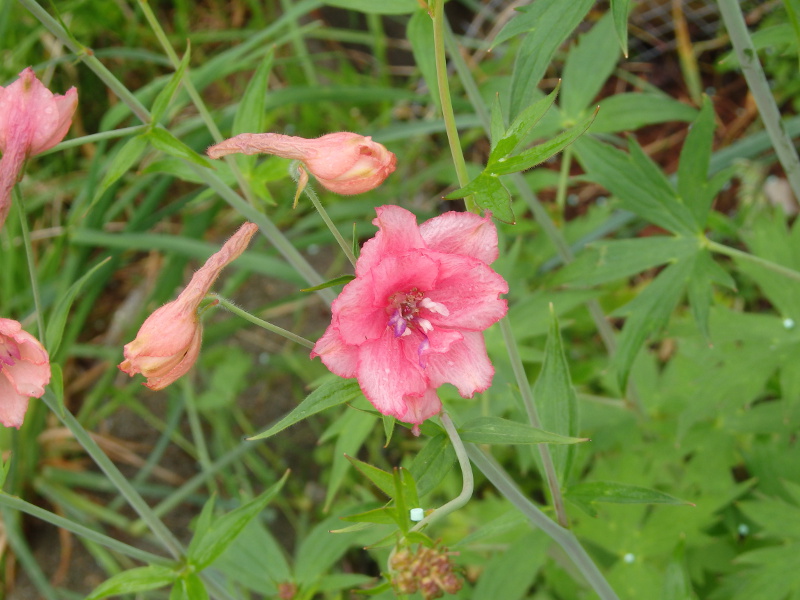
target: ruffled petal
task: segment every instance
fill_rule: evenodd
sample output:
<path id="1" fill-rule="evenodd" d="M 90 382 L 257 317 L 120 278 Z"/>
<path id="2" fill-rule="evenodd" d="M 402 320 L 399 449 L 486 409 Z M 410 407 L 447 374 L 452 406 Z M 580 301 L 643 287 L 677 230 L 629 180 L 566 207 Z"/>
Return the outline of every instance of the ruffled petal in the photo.
<path id="1" fill-rule="evenodd" d="M 498 258 L 498 237 L 497 230 L 489 215 L 482 217 L 470 212 L 449 212 L 424 222 L 420 227 L 420 232 L 423 239 L 428 248 L 437 252 L 467 255 L 489 264 Z"/>
<path id="2" fill-rule="evenodd" d="M 428 354 L 426 370 L 432 387 L 437 387 L 445 383 L 450 383 L 456 386 L 462 397 L 471 398 L 475 392 L 482 392 L 490 386 L 494 373 L 494 369 L 488 357 L 483 336 L 481 332 L 464 332 L 462 341 L 452 344 L 447 352 L 443 354 Z"/>
<path id="3" fill-rule="evenodd" d="M 24 417 L 28 406 L 29 396 L 17 392 L 12 383 L 3 372 L 0 372 L 0 423 L 7 427 L 13 427 L 19 429 L 23 423 Z"/>
<path id="4" fill-rule="evenodd" d="M 429 387 L 425 374 L 416 361 L 408 361 L 404 350 L 405 338 L 396 338 L 391 328 L 387 328 L 380 339 L 367 342 L 359 348 L 359 358 L 357 370 L 357 377 L 362 390 L 367 398 L 379 412 L 402 419 L 407 411 L 405 396 L 421 396 Z"/>
<path id="5" fill-rule="evenodd" d="M 311 358 L 320 357 L 322 361 L 331 372 L 344 378 L 351 378 L 356 376 L 358 360 L 358 350 L 356 346 L 346 344 L 335 327 L 330 325 L 323 336 L 317 341 L 311 353 Z"/>
<path id="6" fill-rule="evenodd" d="M 386 303 L 375 304 L 375 299 L 373 278 L 371 273 L 348 283 L 333 303 L 331 308 L 333 315 L 333 321 L 344 343 L 357 346 L 371 340 L 378 339 L 386 328 L 389 316 L 386 311 Z"/>
<path id="7" fill-rule="evenodd" d="M 424 248 L 425 244 L 423 240 L 414 214 L 398 206 L 389 205 L 376 208 L 377 217 L 372 221 L 379 229 L 375 236 L 363 245 L 356 267 L 356 276 L 360 277 L 368 272 L 389 254 L 399 254 L 418 248 Z"/>
<path id="8" fill-rule="evenodd" d="M 439 264 L 439 277 L 434 288 L 426 295 L 433 301 L 446 307 L 448 314 L 444 315 L 431 311 L 426 312 L 426 317 L 433 325 L 451 329 L 462 329 L 470 331 L 480 331 L 486 329 L 505 315 L 507 311 L 507 302 L 497 296 L 508 292 L 508 284 L 502 277 L 481 261 L 463 255 L 431 253 L 431 257 L 436 259 Z"/>
<path id="9" fill-rule="evenodd" d="M 420 424 L 429 418 L 439 413 L 441 409 L 442 405 L 435 389 L 428 387 L 422 395 L 414 396 L 407 395 L 404 399 L 407 407 L 405 414 L 399 419 L 407 423 Z M 419 430 L 415 427 L 415 435 L 419 435 Z"/>

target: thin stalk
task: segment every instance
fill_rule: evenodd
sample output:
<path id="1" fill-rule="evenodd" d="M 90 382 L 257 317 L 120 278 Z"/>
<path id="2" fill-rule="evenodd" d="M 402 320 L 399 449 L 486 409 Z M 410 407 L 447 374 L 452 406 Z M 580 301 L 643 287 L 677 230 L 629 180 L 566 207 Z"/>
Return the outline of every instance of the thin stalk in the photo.
<path id="1" fill-rule="evenodd" d="M 795 197 L 800 199 L 800 160 L 791 138 L 787 134 L 781 123 L 780 113 L 750 37 L 738 0 L 717 0 L 719 9 L 747 84 L 752 94 L 768 135 L 786 175 Z"/>
<path id="2" fill-rule="evenodd" d="M 140 125 L 136 126 L 126 127 L 70 139 L 62 142 L 37 156 L 41 156 L 62 151 L 66 149 L 107 140 L 130 136 L 139 133 L 144 133 L 147 129 L 147 125 Z"/>
<path id="3" fill-rule="evenodd" d="M 315 343 L 289 331 L 268 322 L 257 317 L 237 306 L 232 302 L 214 293 L 208 295 L 215 299 L 222 307 L 252 323 L 267 330 L 308 348 L 313 349 Z"/>
<path id="4" fill-rule="evenodd" d="M 184 552 L 183 547 L 171 532 L 155 514 L 150 507 L 97 444 L 83 427 L 67 409 L 61 410 L 48 392 L 42 398 L 49 408 L 70 431 L 76 439 L 125 498 L 129 504 L 139 515 L 153 533 L 172 556 L 177 559 L 182 559 Z"/>
<path id="5" fill-rule="evenodd" d="M 347 243 L 329 216 L 323 205 L 322 205 L 313 189 L 306 185 L 304 191 L 331 232 L 342 250 L 354 268 L 356 264 L 356 258 L 353 253 L 351 245 Z"/>
<path id="6" fill-rule="evenodd" d="M 440 106 L 444 121 L 449 144 L 460 186 L 464 187 L 469 182 L 469 178 L 464 157 L 462 152 L 451 99 L 447 70 L 444 40 L 444 13 L 443 8 L 444 0 L 433 0 L 433 24 L 435 59 Z M 464 199 L 467 210 L 476 213 L 481 212 L 470 195 Z"/>
<path id="7" fill-rule="evenodd" d="M 471 499 L 474 489 L 474 477 L 465 446 L 459 435 L 455 426 L 447 413 L 443 409 L 440 415 L 440 420 L 453 445 L 462 475 L 462 491 L 458 496 L 435 510 L 414 526 L 410 531 L 418 531 L 424 527 L 461 508 Z"/>
<path id="8" fill-rule="evenodd" d="M 556 198 L 556 203 L 560 213 L 563 215 L 566 207 L 566 201 L 568 184 L 572 161 L 572 146 L 568 146 L 563 152 L 561 162 Z"/>
<path id="9" fill-rule="evenodd" d="M 467 444 L 467 452 L 473 463 L 487 478 L 501 494 L 505 497 L 536 526 L 562 547 L 584 577 L 589 586 L 595 591 L 602 600 L 620 600 L 574 534 L 553 521 L 522 493 L 508 474 L 494 459 L 472 444 Z"/>
<path id="10" fill-rule="evenodd" d="M 11 511 L 6 509 L 0 509 L 0 516 L 4 525 L 5 533 L 8 543 L 16 558 L 40 594 L 47 600 L 59 600 L 59 596 L 52 587 L 26 542 L 19 526 L 19 522 Z"/>
<path id="11" fill-rule="evenodd" d="M 69 531 L 76 535 L 99 544 L 119 553 L 149 564 L 168 566 L 174 565 L 174 561 L 129 545 L 71 520 L 50 512 L 15 496 L 0 492 L 0 506 L 25 513 L 52 525 Z"/>
<path id="12" fill-rule="evenodd" d="M 704 243 L 707 248 L 713 252 L 734 258 L 744 260 L 758 265 L 766 269 L 785 276 L 796 281 L 800 281 L 800 272 L 762 258 L 750 253 L 744 252 L 707 239 Z"/>
<path id="13" fill-rule="evenodd" d="M 537 429 L 541 429 L 541 423 L 531 390 L 510 324 L 509 319 L 506 317 L 500 320 L 500 327 L 509 356 L 516 381 L 520 391 L 530 424 Z M 568 527 L 569 522 L 564 503 L 558 479 L 548 444 L 536 444 L 538 449 L 546 479 L 558 521 L 562 527 Z"/>
<path id="14" fill-rule="evenodd" d="M 22 203 L 22 197 L 16 184 L 13 189 L 14 201 L 20 216 L 21 232 L 26 255 L 27 263 L 36 313 L 39 339 L 44 344 L 45 329 L 43 309 L 34 259 L 30 235 L 27 220 L 27 216 Z"/>
<path id="15" fill-rule="evenodd" d="M 210 467 L 211 461 L 198 412 L 194 391 L 188 378 L 181 378 L 182 393 L 187 412 L 191 434 L 195 445 L 200 466 L 202 471 L 207 471 Z M 218 492 L 217 484 L 215 479 L 211 478 L 208 481 L 209 493 L 213 494 Z"/>

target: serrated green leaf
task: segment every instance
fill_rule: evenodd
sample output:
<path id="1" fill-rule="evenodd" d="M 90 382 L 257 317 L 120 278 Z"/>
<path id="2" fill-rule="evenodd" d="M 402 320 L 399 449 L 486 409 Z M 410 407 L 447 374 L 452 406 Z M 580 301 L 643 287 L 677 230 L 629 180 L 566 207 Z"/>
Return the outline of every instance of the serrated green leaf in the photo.
<path id="1" fill-rule="evenodd" d="M 191 162 L 203 167 L 212 168 L 211 163 L 184 143 L 179 140 L 171 133 L 165 129 L 159 127 L 155 127 L 146 134 L 149 141 L 155 148 L 171 156 Z"/>
<path id="2" fill-rule="evenodd" d="M 603 99 L 599 103 L 600 110 L 592 128 L 592 133 L 611 133 L 636 130 L 647 125 L 675 121 L 692 121 L 697 115 L 697 110 L 690 106 L 665 95 L 638 92 L 617 94 Z"/>
<path id="3" fill-rule="evenodd" d="M 187 552 L 187 561 L 199 571 L 210 565 L 226 550 L 239 534 L 266 506 L 281 490 L 288 477 L 288 470 L 281 479 L 256 498 L 234 510 L 213 520 L 209 527 L 202 531 L 198 531 Z"/>
<path id="4" fill-rule="evenodd" d="M 363 396 L 357 381 L 352 379 L 348 380 L 337 378 L 326 381 L 309 395 L 294 409 L 277 423 L 265 431 L 248 439 L 252 441 L 268 438 L 305 419 L 324 410 L 346 403 L 350 403 Z"/>
<path id="5" fill-rule="evenodd" d="M 191 53 L 191 45 L 189 40 L 187 40 L 187 49 L 178 67 L 169 80 L 167 84 L 161 91 L 156 98 L 153 104 L 151 112 L 151 123 L 158 123 L 168 107 L 181 82 L 189 62 Z"/>
<path id="6" fill-rule="evenodd" d="M 147 139 L 145 135 L 137 135 L 127 140 L 124 144 L 108 163 L 108 167 L 102 179 L 86 212 L 88 213 L 101 197 L 109 188 L 112 185 L 138 162 L 147 146 Z"/>
<path id="7" fill-rule="evenodd" d="M 416 481 L 419 495 L 424 496 L 440 484 L 446 475 L 452 468 L 456 458 L 455 452 L 446 434 L 441 433 L 432 437 L 423 448 L 415 457 L 411 465 L 410 470 Z"/>
<path id="8" fill-rule="evenodd" d="M 486 211 L 491 211 L 493 216 L 503 222 L 514 224 L 515 220 L 511 207 L 511 196 L 498 177 L 483 173 L 465 186 L 448 194 L 445 199 L 457 199 L 472 195 L 478 207 Z"/>
<path id="9" fill-rule="evenodd" d="M 629 504 L 654 504 L 685 505 L 694 506 L 693 503 L 680 499 L 668 494 L 644 487 L 633 485 L 611 482 L 584 482 L 568 488 L 565 492 L 565 497 L 590 502 Z"/>
<path id="10" fill-rule="evenodd" d="M 247 85 L 234 117 L 232 128 L 233 136 L 242 133 L 256 133 L 264 131 L 264 126 L 266 122 L 266 99 L 268 91 L 268 80 L 272 67 L 274 55 L 274 46 L 270 48 L 262 60 Z"/>
<path id="11" fill-rule="evenodd" d="M 350 456 L 345 455 L 345 458 L 362 474 L 368 479 L 389 498 L 392 498 L 394 494 L 394 479 L 392 474 L 370 464 Z"/>
<path id="12" fill-rule="evenodd" d="M 568 364 L 565 356 L 557 318 L 552 305 L 550 305 L 550 328 L 545 349 L 545 357 L 541 371 L 534 387 L 534 397 L 542 427 L 555 433 L 574 439 L 578 432 L 578 410 L 577 397 L 573 388 Z M 562 485 L 568 478 L 572 463 L 574 459 L 575 448 L 570 445 L 551 447 L 550 452 L 556 472 Z"/>
<path id="13" fill-rule="evenodd" d="M 343 275 L 313 287 L 301 289 L 302 292 L 312 292 L 340 285 L 344 285 L 355 279 L 355 275 Z"/>
<path id="14" fill-rule="evenodd" d="M 564 436 L 535 428 L 529 425 L 497 417 L 479 417 L 469 421 L 459 428 L 459 432 L 463 441 L 479 444 L 500 444 L 523 445 L 544 443 L 555 444 L 573 444 L 587 441 L 587 438 L 577 438 Z"/>
<path id="15" fill-rule="evenodd" d="M 60 345 L 70 309 L 77 295 L 83 287 L 99 269 L 107 263 L 111 258 L 109 257 L 100 262 L 74 283 L 70 287 L 64 295 L 59 300 L 52 312 L 48 321 L 45 337 L 47 350 L 51 357 L 55 357 Z"/>
<path id="16" fill-rule="evenodd" d="M 501 159 L 511 154 L 524 137 L 539 121 L 550 108 L 558 94 L 560 87 L 560 82 L 550 94 L 529 106 L 519 114 L 511 125 L 494 144 L 487 163 L 490 167 Z M 499 111 L 499 100 L 497 100 L 498 110 Z"/>
<path id="17" fill-rule="evenodd" d="M 613 16 L 614 26 L 624 57 L 628 57 L 628 45 L 627 24 L 630 7 L 630 0 L 611 0 L 611 12 Z"/>
<path id="18" fill-rule="evenodd" d="M 543 162 L 561 151 L 585 133 L 592 123 L 596 112 L 572 128 L 543 143 L 532 147 L 515 156 L 500 159 L 496 162 L 487 166 L 487 170 L 492 176 L 499 175 L 505 175 L 526 170 Z"/>
<path id="19" fill-rule="evenodd" d="M 97 600 L 110 596 L 140 592 L 156 589 L 172 584 L 179 576 L 175 570 L 167 567 L 153 565 L 149 566 L 136 568 L 121 572 L 105 581 L 95 588 L 85 600 Z"/>

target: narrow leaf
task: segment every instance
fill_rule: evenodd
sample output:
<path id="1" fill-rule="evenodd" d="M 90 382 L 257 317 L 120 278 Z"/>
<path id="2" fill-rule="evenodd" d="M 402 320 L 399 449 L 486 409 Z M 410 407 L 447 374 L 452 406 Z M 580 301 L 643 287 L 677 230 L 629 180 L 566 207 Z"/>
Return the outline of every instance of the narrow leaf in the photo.
<path id="1" fill-rule="evenodd" d="M 679 195 L 692 212 L 699 224 L 704 225 L 707 219 L 710 208 L 717 190 L 713 190 L 709 193 L 707 177 L 712 150 L 713 138 L 715 127 L 715 115 L 712 103 L 708 97 L 704 95 L 702 108 L 697 118 L 692 124 L 681 151 L 677 175 Z"/>
<path id="2" fill-rule="evenodd" d="M 358 471 L 366 477 L 388 497 L 392 499 L 394 492 L 394 482 L 393 475 L 370 464 L 359 460 L 350 456 L 345 457 Z"/>
<path id="3" fill-rule="evenodd" d="M 203 167 L 212 168 L 211 163 L 188 146 L 179 140 L 170 132 L 160 127 L 155 127 L 147 133 L 147 137 L 151 144 L 157 149 L 171 156 L 191 162 Z"/>
<path id="4" fill-rule="evenodd" d="M 178 573 L 173 569 L 161 566 L 153 566 L 140 567 L 124 571 L 113 576 L 95 588 L 85 600 L 98 600 L 106 597 L 157 589 L 172 584 L 178 577 Z"/>
<path id="5" fill-rule="evenodd" d="M 499 220 L 511 224 L 515 224 L 515 218 L 511 208 L 511 196 L 498 177 L 488 174 L 484 172 L 465 186 L 448 194 L 445 199 L 456 199 L 472 195 L 477 205 L 484 210 L 491 211 L 493 216 Z"/>
<path id="6" fill-rule="evenodd" d="M 367 523 L 380 524 L 399 525 L 399 519 L 396 507 L 382 507 L 375 509 L 365 511 L 351 515 L 342 516 L 341 520 L 346 522 Z"/>
<path id="7" fill-rule="evenodd" d="M 520 114 L 506 131 L 501 138 L 496 141 L 489 157 L 488 164 L 492 165 L 512 152 L 524 137 L 539 121 L 550 108 L 558 94 L 560 86 L 560 81 L 555 89 L 547 96 L 532 104 L 524 110 Z"/>
<path id="8" fill-rule="evenodd" d="M 274 55 L 274 47 L 271 47 L 260 63 L 247 86 L 235 114 L 232 129 L 232 134 L 263 132 L 266 121 L 266 99 L 268 91 L 268 80 L 272 67 Z"/>
<path id="9" fill-rule="evenodd" d="M 630 0 L 611 0 L 611 10 L 613 17 L 616 34 L 618 39 L 624 56 L 628 58 L 628 47 L 627 24 L 628 16 L 630 8 Z"/>
<path id="10" fill-rule="evenodd" d="M 523 445 L 544 443 L 555 444 L 573 444 L 587 441 L 587 438 L 580 438 L 568 437 L 535 428 L 529 425 L 497 417 L 479 417 L 469 421 L 458 429 L 463 441 L 480 444 L 500 444 Z"/>
<path id="11" fill-rule="evenodd" d="M 178 67 L 169 80 L 167 84 L 161 91 L 156 98 L 153 104 L 151 112 L 151 123 L 158 123 L 164 114 L 180 84 L 189 62 L 191 53 L 191 44 L 187 39 L 187 49 Z"/>
<path id="12" fill-rule="evenodd" d="M 687 505 L 694 506 L 694 504 L 659 491 L 639 486 L 633 485 L 609 482 L 585 482 L 571 487 L 564 493 L 567 497 L 590 502 L 630 504 L 654 504 Z"/>
<path id="13" fill-rule="evenodd" d="M 107 169 L 95 193 L 90 206 L 86 213 L 93 207 L 105 191 L 134 166 L 140 159 L 147 145 L 147 138 L 143 135 L 138 135 L 129 139 L 125 143 L 113 157 L 109 162 Z"/>
<path id="14" fill-rule="evenodd" d="M 431 491 L 442 482 L 447 473 L 451 470 L 456 459 L 455 452 L 446 434 L 441 433 L 433 436 L 423 448 L 415 457 L 411 465 L 410 470 L 416 481 L 419 495 L 423 496 Z"/>
<path id="15" fill-rule="evenodd" d="M 327 288 L 346 284 L 355 279 L 355 275 L 343 275 L 313 287 L 301 289 L 302 292 L 312 292 Z"/>

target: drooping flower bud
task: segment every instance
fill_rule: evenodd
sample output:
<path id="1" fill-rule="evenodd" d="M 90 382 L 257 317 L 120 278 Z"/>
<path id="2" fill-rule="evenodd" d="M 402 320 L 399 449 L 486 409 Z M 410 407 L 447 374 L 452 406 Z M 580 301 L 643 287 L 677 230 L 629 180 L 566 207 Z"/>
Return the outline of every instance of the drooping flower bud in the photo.
<path id="1" fill-rule="evenodd" d="M 0 161 L 0 228 L 2 228 L 10 207 L 12 189 L 19 178 L 26 159 L 50 149 L 62 140 L 70 127 L 77 105 L 78 97 L 76 89 L 72 88 L 64 95 L 54 95 L 38 80 L 32 69 L 28 67 L 19 74 L 19 78 L 7 87 L 0 86 L 0 151 L 3 155 Z"/>
<path id="2" fill-rule="evenodd" d="M 44 388 L 50 381 L 51 373 L 48 353 L 39 341 L 30 334 L 23 330 L 20 323 L 10 319 L 0 318 L 0 422 L 5 426 L 19 429 L 22 424 L 28 405 L 29 398 L 43 396 Z"/>
<path id="3" fill-rule="evenodd" d="M 190 282 L 177 299 L 159 308 L 146 319 L 134 340 L 124 347 L 125 360 L 118 365 L 119 369 L 131 376 L 141 372 L 147 379 L 146 386 L 154 390 L 161 390 L 189 371 L 198 357 L 202 339 L 202 326 L 198 312 L 199 306 L 224 267 L 243 253 L 258 228 L 254 223 L 245 223 L 223 246 L 220 250 L 209 258 L 203 267 L 195 273 Z"/>
<path id="4" fill-rule="evenodd" d="M 206 152 L 213 160 L 233 153 L 252 154 L 265 153 L 300 161 L 311 174 L 315 176 L 322 186 L 333 192 L 346 195 L 360 194 L 376 188 L 396 169 L 396 156 L 382 145 L 372 141 L 370 137 L 348 132 L 337 132 L 313 139 L 270 133 L 254 134 L 244 133 L 210 147 Z"/>

